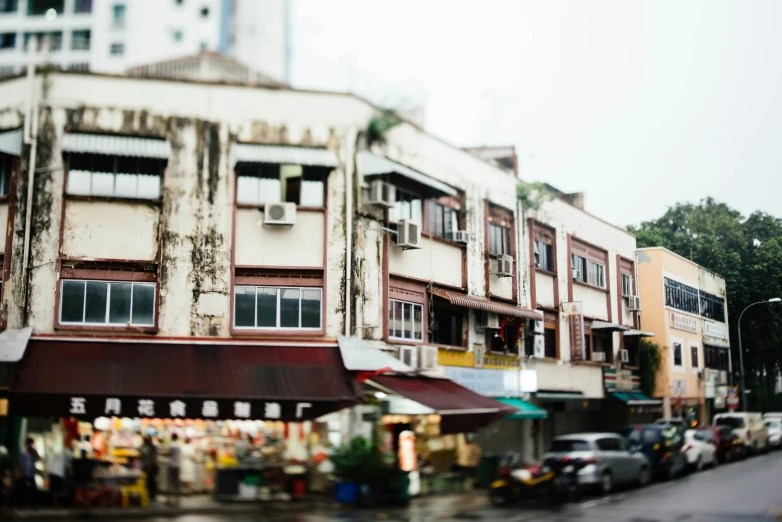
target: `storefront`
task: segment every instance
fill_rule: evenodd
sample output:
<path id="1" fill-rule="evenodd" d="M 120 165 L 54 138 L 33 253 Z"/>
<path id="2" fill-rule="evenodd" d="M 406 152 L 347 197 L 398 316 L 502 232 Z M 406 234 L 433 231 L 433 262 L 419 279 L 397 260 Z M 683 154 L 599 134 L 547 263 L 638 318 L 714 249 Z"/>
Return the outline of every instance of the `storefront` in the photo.
<path id="1" fill-rule="evenodd" d="M 184 342 L 54 340 L 32 339 L 10 378 L 9 416 L 22 425 L 22 438 L 32 437 L 45 463 L 49 455 L 65 452 L 79 456 L 83 448 L 110 475 L 139 474 L 139 450 L 146 435 L 159 447 L 160 489 L 166 490 L 167 449 L 175 433 L 183 447 L 183 481 L 192 492 L 212 492 L 220 499 L 274 492 L 302 493 L 314 458 L 325 454 L 329 447 L 327 427 L 315 419 L 361 402 L 361 391 L 343 366 L 336 346 L 317 343 L 281 346 L 260 346 L 246 343 Z"/>
<path id="2" fill-rule="evenodd" d="M 662 400 L 648 397 L 641 390 L 639 369 L 616 366 L 603 368 L 604 378 L 604 386 L 607 398 L 605 407 L 601 413 L 605 428 L 609 430 L 617 430 L 626 425 L 652 423 L 662 417 Z"/>

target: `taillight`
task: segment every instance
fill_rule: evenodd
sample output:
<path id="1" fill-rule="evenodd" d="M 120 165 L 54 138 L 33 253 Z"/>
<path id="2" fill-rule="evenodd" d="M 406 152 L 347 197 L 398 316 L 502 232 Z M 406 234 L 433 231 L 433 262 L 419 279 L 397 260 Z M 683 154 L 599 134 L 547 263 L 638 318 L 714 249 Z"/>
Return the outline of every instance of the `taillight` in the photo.
<path id="1" fill-rule="evenodd" d="M 592 457 L 584 460 L 584 463 L 588 465 L 592 464 L 593 465 L 598 463 L 596 462 L 598 462 L 596 458 Z"/>

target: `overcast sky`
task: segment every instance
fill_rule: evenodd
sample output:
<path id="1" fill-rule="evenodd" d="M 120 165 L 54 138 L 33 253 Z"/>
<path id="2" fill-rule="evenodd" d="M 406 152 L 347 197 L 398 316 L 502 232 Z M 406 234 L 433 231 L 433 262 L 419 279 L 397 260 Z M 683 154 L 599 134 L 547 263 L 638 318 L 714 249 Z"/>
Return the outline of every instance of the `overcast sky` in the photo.
<path id="1" fill-rule="evenodd" d="M 612 223 L 626 225 L 657 217 L 677 201 L 696 201 L 709 195 L 726 202 L 747 215 L 757 209 L 779 216 L 782 163 L 782 0 L 637 1 L 399 0 L 388 2 L 365 0 L 296 0 L 293 30 L 293 81 L 297 86 L 410 94 L 410 99 L 427 101 L 426 129 L 458 146 L 515 144 L 520 158 L 520 175 L 526 180 L 547 182 L 565 191 L 586 191 L 587 209 Z M 389 101 L 397 104 L 400 97 L 389 95 Z"/>

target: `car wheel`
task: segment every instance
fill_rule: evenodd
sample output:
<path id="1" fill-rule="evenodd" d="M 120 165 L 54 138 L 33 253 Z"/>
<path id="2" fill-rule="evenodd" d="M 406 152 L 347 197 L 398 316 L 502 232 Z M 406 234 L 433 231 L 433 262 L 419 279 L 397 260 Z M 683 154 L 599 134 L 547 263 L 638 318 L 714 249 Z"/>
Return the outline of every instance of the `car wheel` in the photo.
<path id="1" fill-rule="evenodd" d="M 613 488 L 613 480 L 612 476 L 610 472 L 606 471 L 601 477 L 601 481 L 600 488 L 601 493 L 606 494 L 610 492 Z"/>
<path id="2" fill-rule="evenodd" d="M 651 473 L 648 467 L 645 466 L 641 467 L 638 479 L 638 486 L 643 487 L 647 486 L 651 480 Z"/>

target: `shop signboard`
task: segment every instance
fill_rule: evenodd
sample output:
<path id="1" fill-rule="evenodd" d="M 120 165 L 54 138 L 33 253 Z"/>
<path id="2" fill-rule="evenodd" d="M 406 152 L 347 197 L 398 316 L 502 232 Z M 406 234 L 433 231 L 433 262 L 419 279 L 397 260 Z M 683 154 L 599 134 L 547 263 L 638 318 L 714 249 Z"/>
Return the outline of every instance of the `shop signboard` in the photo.
<path id="1" fill-rule="evenodd" d="M 567 302 L 562 304 L 562 309 L 568 318 L 569 323 L 570 341 L 571 352 L 570 357 L 571 361 L 580 361 L 584 359 L 584 327 L 583 306 L 583 302 Z"/>
<path id="2" fill-rule="evenodd" d="M 518 370 L 507 370 L 473 369 L 454 367 L 445 367 L 446 377 L 458 384 L 470 390 L 485 396 L 492 397 L 518 397 L 520 390 L 520 378 Z"/>
<path id="3" fill-rule="evenodd" d="M 621 369 L 614 367 L 604 367 L 604 387 L 606 391 L 641 391 L 640 380 L 640 375 L 637 370 Z"/>
<path id="4" fill-rule="evenodd" d="M 290 400 L 272 400 L 176 397 L 143 397 L 49 394 L 21 393 L 12 396 L 11 401 L 12 414 L 33 417 L 75 417 L 93 420 L 98 417 L 167 418 L 228 420 L 232 419 L 296 421 L 311 420 L 341 408 L 338 402 L 313 400 L 309 402 Z"/>
<path id="5" fill-rule="evenodd" d="M 673 380 L 673 388 L 672 392 L 673 396 L 680 397 L 684 396 L 686 393 L 686 380 Z"/>
<path id="6" fill-rule="evenodd" d="M 714 407 L 717 409 L 722 409 L 726 408 L 727 390 L 727 386 L 717 386 L 715 390 L 714 401 Z"/>
<path id="7" fill-rule="evenodd" d="M 670 327 L 676 329 L 693 333 L 697 333 L 697 328 L 698 320 L 691 316 L 671 311 L 669 312 L 670 322 Z"/>
<path id="8" fill-rule="evenodd" d="M 726 401 L 728 409 L 733 410 L 737 410 L 739 406 L 739 401 L 738 388 L 732 386 L 727 388 L 727 396 Z"/>
<path id="9" fill-rule="evenodd" d="M 719 323 L 707 321 L 703 321 L 703 335 L 716 339 L 724 340 L 727 339 L 727 329 L 725 323 Z"/>

